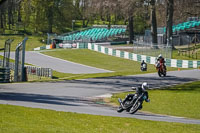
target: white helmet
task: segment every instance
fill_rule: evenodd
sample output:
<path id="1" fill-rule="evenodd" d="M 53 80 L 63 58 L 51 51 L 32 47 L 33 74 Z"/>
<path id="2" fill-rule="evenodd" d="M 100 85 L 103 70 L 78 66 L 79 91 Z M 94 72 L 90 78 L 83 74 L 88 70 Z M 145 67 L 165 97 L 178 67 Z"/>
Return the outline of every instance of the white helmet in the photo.
<path id="1" fill-rule="evenodd" d="M 149 85 L 146 83 L 148 82 L 144 82 L 143 84 L 142 82 L 142 90 L 145 91 L 147 91 L 145 90 L 149 88 Z"/>
<path id="2" fill-rule="evenodd" d="M 161 53 L 158 57 L 158 58 L 162 58 L 162 54 Z"/>

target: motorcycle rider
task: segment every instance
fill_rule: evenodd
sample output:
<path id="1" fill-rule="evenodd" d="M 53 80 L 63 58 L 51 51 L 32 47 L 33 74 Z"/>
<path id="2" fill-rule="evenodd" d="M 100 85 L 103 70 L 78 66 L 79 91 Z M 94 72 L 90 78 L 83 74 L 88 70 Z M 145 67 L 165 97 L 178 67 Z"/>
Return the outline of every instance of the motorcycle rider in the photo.
<path id="1" fill-rule="evenodd" d="M 143 60 L 141 64 L 141 71 L 147 71 L 147 63 Z"/>
<path id="2" fill-rule="evenodd" d="M 161 63 L 164 65 L 165 70 L 166 70 L 165 61 L 164 57 L 160 54 L 157 59 L 157 62 L 156 67 L 159 68 Z"/>
<path id="3" fill-rule="evenodd" d="M 146 82 L 142 83 L 143 84 L 139 87 L 133 88 L 136 89 L 136 93 L 135 94 L 131 94 L 127 95 L 125 99 L 119 104 L 123 107 L 124 103 L 128 100 L 131 100 L 132 98 L 136 98 L 142 94 L 143 92 L 145 96 L 146 95 L 147 98 L 144 100 L 147 102 L 151 101 L 148 99 L 148 92 L 146 91 L 149 87 L 150 86 L 146 83 L 148 82 Z M 142 109 L 142 106 L 139 108 Z"/>

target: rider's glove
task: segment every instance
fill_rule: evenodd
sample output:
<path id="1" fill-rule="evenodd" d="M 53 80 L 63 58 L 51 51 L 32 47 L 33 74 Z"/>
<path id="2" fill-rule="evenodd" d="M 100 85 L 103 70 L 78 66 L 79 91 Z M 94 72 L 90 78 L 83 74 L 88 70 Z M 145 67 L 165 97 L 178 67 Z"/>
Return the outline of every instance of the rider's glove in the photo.
<path id="1" fill-rule="evenodd" d="M 144 101 L 149 102 L 150 102 L 150 99 L 147 99 Z"/>

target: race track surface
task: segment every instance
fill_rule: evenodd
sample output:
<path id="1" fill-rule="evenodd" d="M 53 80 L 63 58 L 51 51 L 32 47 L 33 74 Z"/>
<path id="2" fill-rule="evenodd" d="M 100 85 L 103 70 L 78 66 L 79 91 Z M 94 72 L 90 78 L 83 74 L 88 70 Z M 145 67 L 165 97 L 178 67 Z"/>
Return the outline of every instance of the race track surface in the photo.
<path id="1" fill-rule="evenodd" d="M 80 74 L 91 73 L 101 73 L 112 72 L 112 71 L 101 69 L 93 67 L 80 64 L 68 61 L 53 57 L 42 54 L 38 52 L 31 51 L 27 51 L 26 50 L 25 55 L 26 53 L 25 60 L 26 63 L 41 67 L 48 68 L 50 68 L 56 71 L 64 73 Z M 11 53 L 10 57 L 13 59 L 15 59 L 15 52 L 11 52 L 10 55 Z M 0 53 L 0 55 L 3 55 L 3 53 Z"/>
<path id="2" fill-rule="evenodd" d="M 200 120 L 195 120 L 177 117 L 160 115 L 139 112 L 133 115 L 131 115 L 125 112 L 123 113 L 117 113 L 115 108 L 104 105 L 98 104 L 94 101 L 99 97 L 103 97 L 108 94 L 126 91 L 130 91 L 131 86 L 136 86 L 140 84 L 145 81 L 149 83 L 151 88 L 157 88 L 161 87 L 189 82 L 193 81 L 200 80 L 200 70 L 187 70 L 181 71 L 168 72 L 168 76 L 160 78 L 156 73 L 152 74 L 147 74 L 132 76 L 115 77 L 77 80 L 57 82 L 39 83 L 26 83 L 4 84 L 0 84 L 0 104 L 6 104 L 23 106 L 28 107 L 48 109 L 59 111 L 72 112 L 82 113 L 96 115 L 112 116 L 119 117 L 127 117 L 147 120 L 160 121 L 174 122 L 196 124 L 200 124 Z"/>

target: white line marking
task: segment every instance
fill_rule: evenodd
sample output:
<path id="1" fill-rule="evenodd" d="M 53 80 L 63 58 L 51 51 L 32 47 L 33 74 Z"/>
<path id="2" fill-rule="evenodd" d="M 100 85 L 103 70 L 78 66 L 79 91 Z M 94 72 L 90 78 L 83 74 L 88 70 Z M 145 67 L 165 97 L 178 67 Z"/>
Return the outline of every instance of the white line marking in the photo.
<path id="1" fill-rule="evenodd" d="M 94 98 L 111 98 L 112 96 L 112 94 L 104 94 L 102 95 L 94 96 Z"/>

